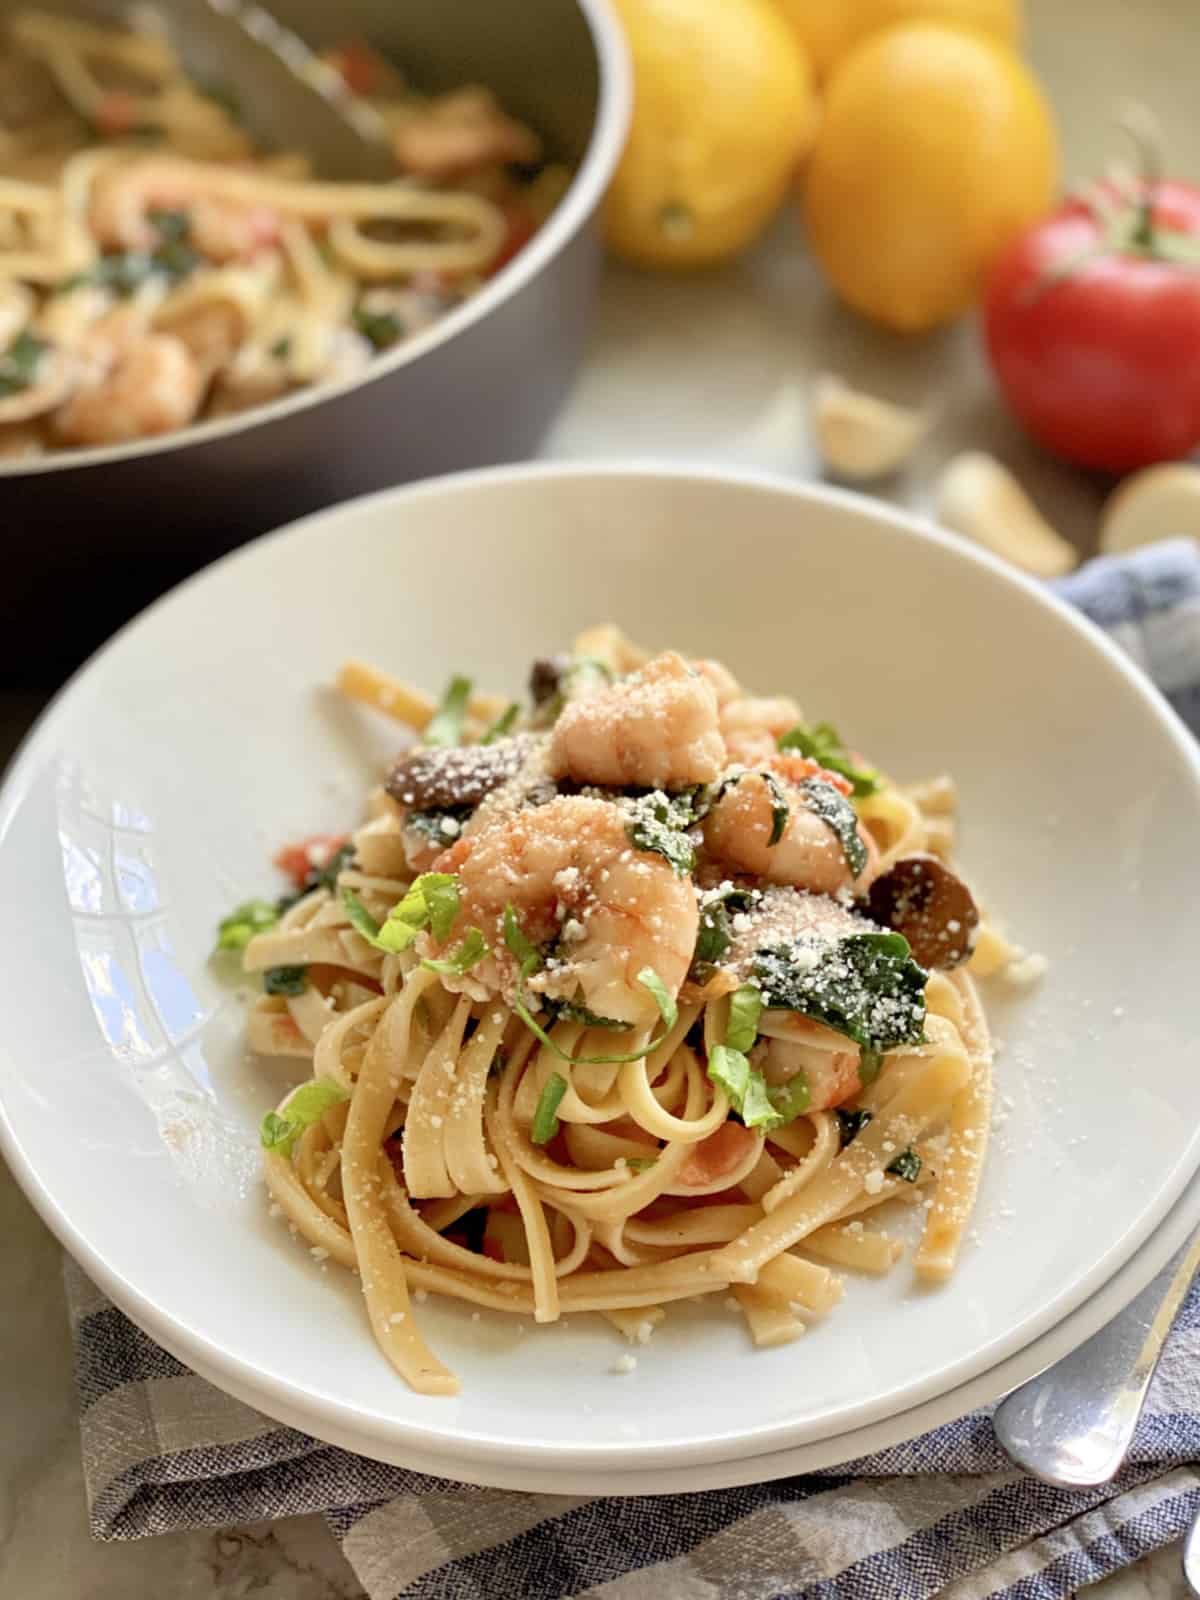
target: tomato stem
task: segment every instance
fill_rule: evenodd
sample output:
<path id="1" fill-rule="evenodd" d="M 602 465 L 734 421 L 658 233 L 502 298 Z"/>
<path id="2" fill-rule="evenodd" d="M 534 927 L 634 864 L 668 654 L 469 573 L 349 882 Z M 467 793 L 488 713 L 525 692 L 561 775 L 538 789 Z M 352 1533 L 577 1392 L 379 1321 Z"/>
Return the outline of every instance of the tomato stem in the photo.
<path id="1" fill-rule="evenodd" d="M 1161 128 L 1152 113 L 1143 105 L 1132 103 L 1124 109 L 1119 119 L 1119 125 L 1131 141 L 1136 152 L 1139 182 L 1135 200 L 1135 220 L 1130 235 L 1130 243 L 1138 249 L 1154 255 L 1156 242 L 1154 220 L 1155 207 L 1162 178 L 1161 145 Z"/>

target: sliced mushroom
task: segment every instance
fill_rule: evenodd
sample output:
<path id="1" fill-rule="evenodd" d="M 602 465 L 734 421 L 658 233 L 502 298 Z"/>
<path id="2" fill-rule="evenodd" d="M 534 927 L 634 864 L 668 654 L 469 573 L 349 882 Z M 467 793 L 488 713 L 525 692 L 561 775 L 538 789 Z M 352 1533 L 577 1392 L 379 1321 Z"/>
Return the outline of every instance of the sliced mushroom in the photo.
<path id="1" fill-rule="evenodd" d="M 905 936 L 917 961 L 924 967 L 946 970 L 961 964 L 969 957 L 980 920 L 978 910 L 965 883 L 931 853 L 902 858 L 872 884 L 867 901 L 868 914 L 876 922 Z"/>
<path id="2" fill-rule="evenodd" d="M 815 439 L 824 462 L 836 475 L 850 482 L 864 482 L 891 474 L 907 461 L 928 430 L 929 419 L 920 411 L 892 404 L 867 393 L 854 390 L 837 377 L 825 373 L 814 383 L 812 416 Z"/>
<path id="3" fill-rule="evenodd" d="M 528 735 L 517 735 L 491 744 L 445 748 L 428 748 L 404 753 L 398 758 L 385 780 L 385 790 L 401 805 L 416 810 L 430 810 L 464 806 L 475 807 L 488 794 L 516 776 L 538 741 Z"/>
<path id="4" fill-rule="evenodd" d="M 562 676 L 572 659 L 565 653 L 550 657 L 537 658 L 532 664 L 529 680 L 529 691 L 534 707 L 540 707 L 550 702 L 560 693 Z"/>
<path id="5" fill-rule="evenodd" d="M 991 455 L 972 450 L 956 457 L 947 464 L 937 487 L 937 515 L 942 524 L 970 538 L 1039 578 L 1063 576 L 1078 564 L 1079 554 L 1043 517 L 1012 473 Z"/>

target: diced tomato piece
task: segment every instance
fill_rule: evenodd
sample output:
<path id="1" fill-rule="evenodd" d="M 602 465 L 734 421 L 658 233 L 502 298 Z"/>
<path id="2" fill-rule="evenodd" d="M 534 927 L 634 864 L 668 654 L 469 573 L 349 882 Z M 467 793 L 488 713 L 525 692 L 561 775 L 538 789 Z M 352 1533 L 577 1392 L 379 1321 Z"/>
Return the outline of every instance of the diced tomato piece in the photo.
<path id="1" fill-rule="evenodd" d="M 757 1137 L 753 1132 L 739 1123 L 728 1120 L 708 1137 L 693 1146 L 679 1173 L 679 1183 L 689 1187 L 705 1187 L 734 1172 L 746 1158 Z"/>
<path id="2" fill-rule="evenodd" d="M 379 63 L 373 51 L 362 41 L 353 40 L 329 53 L 327 60 L 341 76 L 348 89 L 358 95 L 370 95 L 378 85 Z"/>
<path id="3" fill-rule="evenodd" d="M 797 784 L 807 778 L 817 778 L 828 783 L 848 798 L 853 792 L 853 784 L 842 775 L 825 768 L 811 758 L 784 752 L 776 756 L 772 763 L 780 773 Z"/>
<path id="4" fill-rule="evenodd" d="M 282 848 L 274 858 L 274 864 L 291 879 L 297 889 L 302 889 L 310 873 L 325 866 L 347 841 L 348 835 L 344 834 L 336 835 L 316 834 Z"/>
<path id="5" fill-rule="evenodd" d="M 507 236 L 498 254 L 488 270 L 490 276 L 499 271 L 520 252 L 537 231 L 537 220 L 530 208 L 520 200 L 511 200 L 502 207 L 508 224 Z"/>
<path id="6" fill-rule="evenodd" d="M 93 120 L 98 131 L 105 135 L 116 136 L 129 132 L 136 124 L 138 116 L 137 104 L 131 96 L 120 91 L 113 91 L 106 94 L 95 109 Z"/>

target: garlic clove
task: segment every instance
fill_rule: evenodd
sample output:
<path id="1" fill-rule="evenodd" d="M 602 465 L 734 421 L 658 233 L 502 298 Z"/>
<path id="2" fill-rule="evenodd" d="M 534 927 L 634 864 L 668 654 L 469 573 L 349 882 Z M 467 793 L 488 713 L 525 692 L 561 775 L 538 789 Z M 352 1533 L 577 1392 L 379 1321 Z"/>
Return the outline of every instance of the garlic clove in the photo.
<path id="1" fill-rule="evenodd" d="M 1110 496 L 1102 512 L 1099 545 L 1103 552 L 1113 554 L 1172 537 L 1185 536 L 1200 539 L 1200 466 L 1177 462 L 1153 466 L 1131 475 Z"/>
<path id="2" fill-rule="evenodd" d="M 943 525 L 957 531 L 1039 578 L 1052 578 L 1070 572 L 1079 562 L 1078 553 L 1042 516 L 1012 473 L 993 457 L 973 450 L 953 458 L 945 467 L 938 482 L 935 499 L 936 516 Z"/>
<path id="3" fill-rule="evenodd" d="M 840 478 L 857 483 L 879 478 L 896 470 L 908 460 L 928 430 L 929 418 L 920 411 L 898 406 L 849 387 L 838 377 L 826 373 L 815 380 L 812 396 L 812 421 L 817 447 L 827 467 Z"/>

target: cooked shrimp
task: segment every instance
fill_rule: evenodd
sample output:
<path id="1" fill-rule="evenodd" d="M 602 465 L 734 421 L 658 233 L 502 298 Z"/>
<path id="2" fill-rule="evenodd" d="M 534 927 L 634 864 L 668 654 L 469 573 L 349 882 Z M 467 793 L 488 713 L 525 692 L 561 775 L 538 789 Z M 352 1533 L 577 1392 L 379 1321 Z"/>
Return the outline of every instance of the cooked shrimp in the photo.
<path id="1" fill-rule="evenodd" d="M 626 813 L 608 800 L 568 795 L 525 811 L 478 834 L 462 838 L 436 862 L 437 869 L 459 875 L 460 912 L 444 947 L 425 934 L 423 954 L 441 954 L 458 946 L 470 926 L 480 928 L 491 953 L 464 978 L 443 977 L 446 987 L 485 996 L 501 990 L 510 1000 L 515 990 L 516 964 L 504 944 L 504 908 L 510 903 L 526 937 L 538 946 L 558 939 L 558 950 L 527 988 L 557 998 L 579 998 L 595 1014 L 631 1024 L 652 1024 L 657 1016 L 654 999 L 636 977 L 646 967 L 652 968 L 672 996 L 679 992 L 692 958 L 699 922 L 692 882 L 677 875 L 662 857 L 633 849 L 626 834 Z"/>
<path id="2" fill-rule="evenodd" d="M 722 704 L 720 718 L 720 729 L 726 745 L 729 759 L 747 765 L 760 765 L 772 761 L 778 751 L 778 738 L 801 720 L 800 708 L 790 697 L 753 697 L 740 695 Z"/>
<path id="3" fill-rule="evenodd" d="M 189 240 L 200 253 L 218 263 L 248 257 L 263 247 L 278 242 L 280 226 L 278 215 L 268 207 L 221 198 L 205 189 L 208 182 L 219 183 L 229 170 L 167 157 L 155 157 L 110 168 L 96 179 L 92 192 L 89 220 L 95 236 L 105 248 L 121 250 L 153 250 L 161 239 L 151 214 L 156 211 L 185 211 L 189 217 Z"/>
<path id="4" fill-rule="evenodd" d="M 801 792 L 786 779 L 776 778 L 772 784 L 762 772 L 746 772 L 719 795 L 704 823 L 705 846 L 712 855 L 737 871 L 765 879 L 768 883 L 792 885 L 816 894 L 833 894 L 845 888 L 865 889 L 875 876 L 879 852 L 868 831 L 860 824 L 856 830 L 867 852 L 867 866 L 855 877 L 834 828 L 806 804 Z M 788 815 L 777 843 L 769 843 L 776 824 L 777 794 L 788 801 Z"/>
<path id="5" fill-rule="evenodd" d="M 691 666 L 712 685 L 717 697 L 718 707 L 723 711 L 726 706 L 744 697 L 744 691 L 728 668 L 718 660 L 709 658 L 692 660 Z"/>
<path id="6" fill-rule="evenodd" d="M 640 786 L 673 790 L 714 781 L 725 762 L 725 749 L 718 726 L 717 695 L 710 681 L 690 667 L 679 654 L 669 651 L 654 658 L 636 673 L 584 699 L 568 703 L 554 727 L 549 756 L 551 772 L 580 782 L 611 786 Z"/>
<path id="7" fill-rule="evenodd" d="M 831 1030 L 800 1015 L 774 1013 L 771 1024 L 790 1037 L 761 1037 L 750 1053 L 751 1064 L 762 1072 L 768 1085 L 778 1086 L 789 1082 L 802 1072 L 809 1090 L 808 1111 L 818 1111 L 843 1104 L 860 1090 L 860 1050 L 856 1047 L 846 1048 L 846 1040 Z"/>
<path id="8" fill-rule="evenodd" d="M 441 180 L 479 168 L 515 162 L 529 163 L 540 159 L 540 144 L 531 131 L 507 115 L 488 88 L 469 86 L 441 95 L 419 106 L 405 106 L 397 116 L 391 131 L 394 154 L 401 169 L 415 175 Z"/>
<path id="9" fill-rule="evenodd" d="M 169 432 L 187 425 L 195 417 L 204 391 L 201 373 L 184 343 L 169 334 L 149 334 L 135 342 L 103 378 L 80 386 L 54 416 L 55 432 L 61 441 L 81 446 L 116 444 L 146 436 Z"/>

